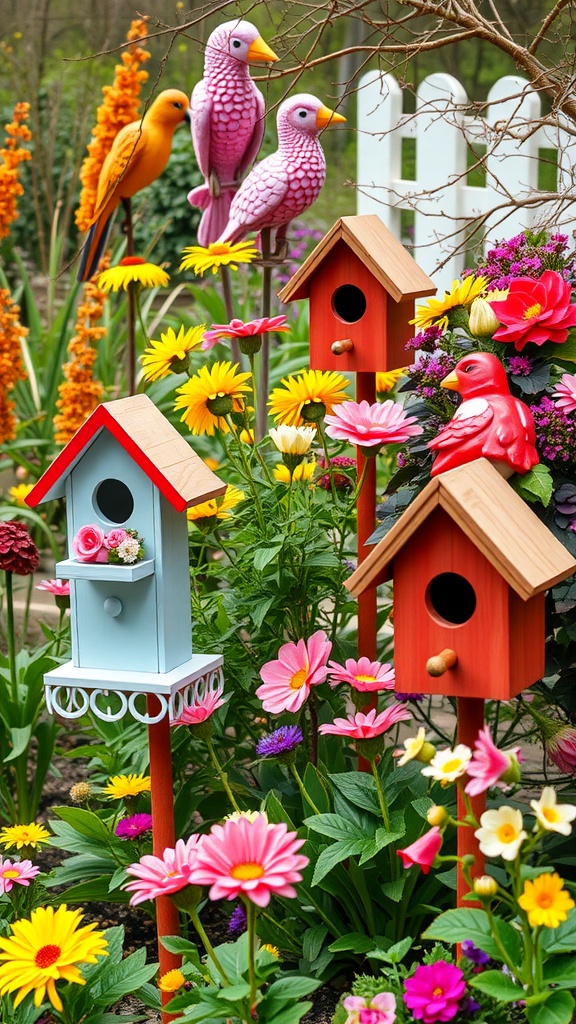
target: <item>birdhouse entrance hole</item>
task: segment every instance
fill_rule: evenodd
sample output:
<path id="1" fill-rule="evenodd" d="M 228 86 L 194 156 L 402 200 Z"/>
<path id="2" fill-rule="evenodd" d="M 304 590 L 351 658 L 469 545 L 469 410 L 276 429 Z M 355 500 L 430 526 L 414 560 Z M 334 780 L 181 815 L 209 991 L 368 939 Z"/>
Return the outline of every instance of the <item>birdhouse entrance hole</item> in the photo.
<path id="1" fill-rule="evenodd" d="M 452 625 L 460 625 L 468 622 L 474 613 L 476 606 L 476 596 L 473 588 L 467 579 L 457 573 L 445 572 L 434 577 L 429 583 L 426 594 L 426 601 L 429 612 L 433 613 L 445 623 Z"/>
<path id="2" fill-rule="evenodd" d="M 337 288 L 332 297 L 332 308 L 334 313 L 343 321 L 347 323 L 354 323 L 360 320 L 366 311 L 367 303 L 366 298 L 362 290 L 355 285 L 345 284 Z"/>
<path id="3" fill-rule="evenodd" d="M 127 521 L 133 513 L 134 505 L 134 499 L 132 493 L 125 483 L 118 479 L 110 478 L 102 481 L 97 487 L 94 493 L 94 503 L 96 511 L 107 521 L 119 524 Z"/>

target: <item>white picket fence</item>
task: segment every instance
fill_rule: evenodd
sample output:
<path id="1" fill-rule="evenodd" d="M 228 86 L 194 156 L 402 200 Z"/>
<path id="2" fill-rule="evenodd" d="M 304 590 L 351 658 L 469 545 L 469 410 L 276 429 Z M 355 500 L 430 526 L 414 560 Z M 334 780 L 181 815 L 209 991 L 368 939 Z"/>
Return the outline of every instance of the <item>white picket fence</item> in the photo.
<path id="1" fill-rule="evenodd" d="M 404 114 L 402 90 L 392 75 L 370 72 L 360 79 L 358 97 L 357 213 L 377 213 L 389 229 L 409 247 L 415 259 L 437 284 L 441 294 L 469 263 L 470 235 L 476 231 L 475 245 L 488 245 L 528 228 L 549 227 L 570 235 L 576 230 L 576 133 L 540 123 L 541 98 L 522 77 L 511 75 L 501 78 L 489 92 L 484 116 L 471 116 L 469 100 L 462 85 L 451 75 L 436 72 L 424 80 L 418 89 L 415 113 Z M 557 165 L 557 193 L 538 191 L 538 166 L 544 150 L 555 150 Z M 473 144 L 485 146 L 486 185 L 481 187 L 466 184 L 468 155 Z M 402 141 L 405 137 L 416 139 L 415 180 L 402 178 Z M 401 230 L 401 210 L 414 210 L 413 239 Z"/>

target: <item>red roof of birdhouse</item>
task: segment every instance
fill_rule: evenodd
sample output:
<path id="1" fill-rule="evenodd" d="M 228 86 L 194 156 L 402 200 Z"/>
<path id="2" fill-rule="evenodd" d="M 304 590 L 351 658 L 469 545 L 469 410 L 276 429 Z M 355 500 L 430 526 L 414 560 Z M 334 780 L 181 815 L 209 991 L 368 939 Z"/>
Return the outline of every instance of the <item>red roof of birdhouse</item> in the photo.
<path id="1" fill-rule="evenodd" d="M 310 279 L 317 272 L 332 249 L 340 242 L 344 242 L 366 266 L 394 301 L 399 302 L 404 299 L 412 299 L 436 293 L 437 287 L 410 255 L 407 250 L 386 227 L 377 215 L 361 215 L 341 217 L 320 242 L 287 284 L 277 293 L 282 302 L 309 297 Z"/>
<path id="2" fill-rule="evenodd" d="M 479 459 L 444 473 L 433 479 L 414 500 L 391 529 L 376 545 L 344 585 L 356 596 L 392 577 L 392 561 L 437 506 L 442 508 L 522 599 L 527 600 L 576 572 L 576 560 L 491 464 L 486 459 Z"/>
<path id="3" fill-rule="evenodd" d="M 146 395 L 142 394 L 99 405 L 71 439 L 38 481 L 26 498 L 27 504 L 33 508 L 45 501 L 65 496 L 65 480 L 102 430 L 107 429 L 178 512 L 224 493 L 227 486 L 210 470 L 199 456 Z"/>

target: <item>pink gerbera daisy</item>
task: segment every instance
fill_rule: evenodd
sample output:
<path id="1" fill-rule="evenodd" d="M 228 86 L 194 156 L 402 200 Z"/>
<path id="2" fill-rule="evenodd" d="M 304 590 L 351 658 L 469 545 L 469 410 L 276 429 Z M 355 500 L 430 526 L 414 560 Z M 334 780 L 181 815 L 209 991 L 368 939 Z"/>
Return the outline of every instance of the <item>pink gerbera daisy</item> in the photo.
<path id="1" fill-rule="evenodd" d="M 306 840 L 297 838 L 296 832 L 288 832 L 286 823 L 270 824 L 265 814 L 259 814 L 252 820 L 243 815 L 213 826 L 209 834 L 205 836 L 196 856 L 196 864 L 190 879 L 196 885 L 210 885 L 209 896 L 212 900 L 224 898 L 231 900 L 242 894 L 258 907 L 266 907 L 272 895 L 296 897 L 292 883 L 302 880 L 301 872 L 309 862 L 309 858 L 296 852 Z"/>
<path id="2" fill-rule="evenodd" d="M 32 864 L 31 860 L 24 860 L 12 862 L 10 859 L 3 860 L 0 857 L 0 893 L 6 893 L 10 892 L 16 883 L 25 887 L 29 886 L 31 879 L 35 878 L 40 871 L 39 867 Z"/>
<path id="3" fill-rule="evenodd" d="M 359 712 L 346 718 L 336 718 L 332 724 L 324 724 L 319 727 L 319 732 L 323 734 L 332 734 L 349 737 L 356 740 L 372 739 L 381 735 L 395 724 L 403 720 L 409 720 L 411 716 L 404 706 L 397 704 L 378 714 L 376 709 L 372 709 L 366 714 Z"/>
<path id="4" fill-rule="evenodd" d="M 576 374 L 572 374 L 564 373 L 557 384 L 552 396 L 556 399 L 555 404 L 557 408 L 561 410 L 566 414 L 576 411 Z"/>
<path id="5" fill-rule="evenodd" d="M 66 597 L 70 596 L 70 584 L 68 580 L 56 579 L 50 580 L 43 580 L 38 584 L 36 585 L 36 589 L 48 592 L 52 594 L 56 597 Z"/>
<path id="6" fill-rule="evenodd" d="M 179 716 L 173 721 L 171 725 L 199 725 L 208 719 L 224 702 L 222 698 L 223 689 L 221 685 L 214 686 L 213 678 L 207 685 L 204 679 L 200 679 L 194 685 L 190 702 L 184 706 Z"/>
<path id="7" fill-rule="evenodd" d="M 321 683 L 325 680 L 328 672 L 327 662 L 332 646 L 324 631 L 316 631 L 307 641 L 300 639 L 297 644 L 290 642 L 282 646 L 278 652 L 278 659 L 267 663 L 260 669 L 260 675 L 264 682 L 256 691 L 265 711 L 275 714 L 286 711 L 297 712 L 309 696 L 311 686 Z"/>
<path id="8" fill-rule="evenodd" d="M 465 788 L 467 795 L 474 796 L 486 792 L 491 786 L 498 785 L 504 788 L 507 783 L 518 781 L 520 777 L 518 767 L 521 760 L 521 751 L 518 746 L 506 751 L 499 750 L 493 742 L 488 727 L 484 726 L 480 731 L 475 742 L 473 754 L 466 768 L 466 772 L 470 779 Z"/>
<path id="9" fill-rule="evenodd" d="M 351 659 L 347 659 L 344 667 L 333 661 L 328 663 L 330 685 L 333 687 L 340 683 L 347 683 L 359 692 L 367 692 L 393 689 L 395 677 L 394 668 L 389 664 L 383 664 L 377 661 L 371 662 L 367 657 L 361 657 L 358 661 Z"/>
<path id="10" fill-rule="evenodd" d="M 158 896 L 177 892 L 190 884 L 190 877 L 196 863 L 199 846 L 203 837 L 194 835 L 185 842 L 181 838 L 177 841 L 174 849 L 170 848 L 165 849 L 162 857 L 145 855 L 138 862 L 128 865 L 126 869 L 129 874 L 135 876 L 136 880 L 129 883 L 125 888 L 134 893 L 129 902 L 134 906 L 145 901 L 154 899 Z"/>
<path id="11" fill-rule="evenodd" d="M 278 316 L 260 318 L 247 322 L 234 318 L 226 325 L 213 324 L 210 330 L 204 332 L 204 338 L 201 348 L 205 350 L 210 349 L 220 340 L 233 337 L 240 338 L 257 336 L 269 332 L 286 332 L 290 330 L 286 315 L 276 315 Z"/>
<path id="12" fill-rule="evenodd" d="M 325 416 L 326 432 L 333 439 L 346 441 L 351 444 L 366 448 L 380 447 L 385 444 L 405 442 L 409 437 L 422 433 L 422 428 L 417 422 L 415 417 L 407 416 L 403 407 L 400 403 L 389 401 L 370 405 L 367 401 L 357 402 L 345 401 L 337 409 L 334 414 Z"/>

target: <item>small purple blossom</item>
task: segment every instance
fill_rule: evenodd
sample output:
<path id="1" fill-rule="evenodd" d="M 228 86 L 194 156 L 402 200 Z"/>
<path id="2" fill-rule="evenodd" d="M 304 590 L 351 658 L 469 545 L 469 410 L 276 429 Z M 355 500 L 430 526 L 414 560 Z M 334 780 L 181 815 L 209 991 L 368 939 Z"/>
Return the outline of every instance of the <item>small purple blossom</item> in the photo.
<path id="1" fill-rule="evenodd" d="M 472 996 L 467 996 L 460 1005 L 460 1012 L 466 1017 L 470 1017 L 481 1009 L 481 1004 L 476 1001 Z"/>
<path id="2" fill-rule="evenodd" d="M 439 341 L 443 333 L 443 329 L 436 324 L 428 327 L 419 333 L 405 344 L 405 350 L 419 350 L 432 353 L 438 348 Z"/>
<path id="3" fill-rule="evenodd" d="M 243 904 L 239 904 L 233 911 L 228 922 L 228 933 L 233 936 L 237 936 L 245 932 L 247 928 L 247 917 L 246 910 Z"/>
<path id="4" fill-rule="evenodd" d="M 511 375 L 516 376 L 527 376 L 532 372 L 533 366 L 532 362 L 528 357 L 522 356 L 511 356 L 508 361 L 508 368 Z"/>
<path id="5" fill-rule="evenodd" d="M 544 270 L 554 270 L 561 274 L 566 281 L 573 281 L 576 270 L 576 253 L 568 251 L 569 236 L 557 233 L 547 236 L 543 233 L 535 235 L 527 232 L 499 242 L 487 253 L 485 262 L 474 271 L 488 277 L 492 288 L 501 289 L 507 288 L 515 277 L 524 277 L 539 278 Z"/>
<path id="6" fill-rule="evenodd" d="M 534 404 L 530 408 L 534 419 L 536 430 L 536 446 L 541 456 L 549 462 L 556 463 L 574 462 L 576 458 L 576 437 L 571 419 L 563 410 L 559 409 L 550 397 L 544 395 L 538 404 Z"/>
<path id="7" fill-rule="evenodd" d="M 421 702 L 424 698 L 424 694 L 420 693 L 404 692 L 395 692 L 394 695 L 396 700 L 400 703 L 406 703 L 410 702 L 415 703 Z"/>
<path id="8" fill-rule="evenodd" d="M 303 733 L 299 726 L 291 725 L 286 726 L 282 726 L 260 740 L 256 747 L 256 754 L 260 757 L 271 757 L 293 751 L 303 740 Z"/>
<path id="9" fill-rule="evenodd" d="M 117 837 L 123 839 L 135 839 L 144 833 L 152 830 L 152 816 L 147 813 L 139 813 L 123 818 L 118 822 L 114 831 Z"/>
<path id="10" fill-rule="evenodd" d="M 329 460 L 333 473 L 334 485 L 338 491 L 347 492 L 353 490 L 353 481 L 347 473 L 333 472 L 339 468 L 346 470 L 347 469 L 356 471 L 357 467 L 356 460 L 345 456 L 337 456 Z M 330 474 L 326 473 L 319 477 L 315 483 L 325 490 L 331 490 Z M 317 460 L 317 464 L 321 469 L 327 466 L 326 458 L 320 454 Z"/>
<path id="11" fill-rule="evenodd" d="M 464 940 L 461 944 L 461 950 L 463 955 L 472 963 L 478 966 L 486 964 L 490 959 L 489 955 L 479 948 L 475 944 L 472 940 Z"/>

